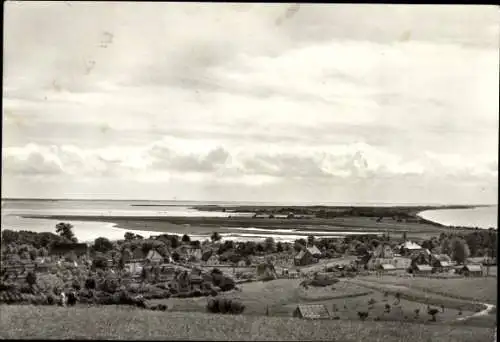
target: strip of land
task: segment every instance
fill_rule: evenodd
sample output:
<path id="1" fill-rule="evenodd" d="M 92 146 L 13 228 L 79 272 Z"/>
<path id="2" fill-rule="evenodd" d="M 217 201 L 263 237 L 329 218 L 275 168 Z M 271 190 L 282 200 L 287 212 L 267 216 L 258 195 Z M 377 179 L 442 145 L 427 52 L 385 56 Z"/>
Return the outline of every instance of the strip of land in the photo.
<path id="1" fill-rule="evenodd" d="M 274 230 L 265 234 L 282 235 L 287 235 L 282 229 L 298 230 L 330 233 L 334 236 L 336 232 L 350 232 L 368 234 L 380 234 L 381 232 L 400 235 L 406 231 L 408 238 L 420 240 L 445 232 L 449 232 L 449 228 L 423 220 L 407 220 L 390 217 L 383 217 L 347 216 L 332 218 L 289 218 L 229 217 L 195 217 L 173 216 L 107 216 L 73 215 L 22 215 L 26 218 L 59 220 L 64 221 L 84 221 L 114 223 L 117 228 L 136 230 L 164 232 L 187 234 L 204 234 L 212 232 L 236 232 L 227 228 L 253 228 Z M 456 230 L 468 230 L 465 228 L 460 228 Z"/>

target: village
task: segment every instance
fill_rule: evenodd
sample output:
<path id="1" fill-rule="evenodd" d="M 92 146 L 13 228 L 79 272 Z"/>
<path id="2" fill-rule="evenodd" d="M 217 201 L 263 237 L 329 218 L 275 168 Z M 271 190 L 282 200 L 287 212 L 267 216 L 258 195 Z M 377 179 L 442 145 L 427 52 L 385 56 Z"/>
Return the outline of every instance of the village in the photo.
<path id="1" fill-rule="evenodd" d="M 167 310 L 170 303 L 177 299 L 176 309 L 182 310 L 184 303 L 177 300 L 201 297 L 230 297 L 235 293 L 241 294 L 252 283 L 283 281 L 283 287 L 293 287 L 303 292 L 310 288 L 332 286 L 328 291 L 336 291 L 341 298 L 343 292 L 333 287 L 342 279 L 345 283 L 366 277 L 410 277 L 451 279 L 496 276 L 495 259 L 484 257 L 469 258 L 456 250 L 450 255 L 436 252 L 437 248 L 432 251 L 413 241 L 408 240 L 404 232 L 400 238 L 365 236 L 347 236 L 343 239 L 317 239 L 313 236 L 290 243 L 277 243 L 271 238 L 264 239 L 263 243 L 223 241 L 217 233 L 212 234 L 211 240 L 193 241 L 186 234 L 180 238 L 174 235 L 162 234 L 146 238 L 126 232 L 123 240 L 115 241 L 99 238 L 91 245 L 75 242 L 71 234 L 71 225 L 60 223 L 61 238 L 53 233 L 54 242 L 46 237 L 41 240 L 45 247 L 40 245 L 34 232 L 27 238 L 21 233 L 2 230 L 2 253 L 0 301 L 7 304 L 28 303 L 37 305 L 58 304 L 63 306 L 82 304 L 132 304 L 145 308 Z M 329 312 L 319 304 L 313 304 L 302 301 L 295 306 L 307 311 L 307 305 L 315 305 L 310 317 L 325 318 L 317 312 Z M 281 314 L 296 314 L 292 307 L 275 310 Z M 269 305 L 253 310 L 269 316 Z M 22 242 L 23 238 L 34 241 L 32 245 Z M 355 287 L 351 283 L 349 291 Z M 162 304 L 154 305 L 159 300 Z"/>

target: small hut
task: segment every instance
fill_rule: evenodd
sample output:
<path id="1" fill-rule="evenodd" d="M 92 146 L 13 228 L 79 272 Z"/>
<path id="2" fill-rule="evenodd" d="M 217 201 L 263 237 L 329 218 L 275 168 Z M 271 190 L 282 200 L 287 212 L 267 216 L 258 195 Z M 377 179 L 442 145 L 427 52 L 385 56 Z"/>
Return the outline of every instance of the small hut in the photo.
<path id="1" fill-rule="evenodd" d="M 461 268 L 461 273 L 468 277 L 481 277 L 483 274 L 482 270 L 481 265 L 476 265 L 470 264 L 468 265 L 464 265 L 462 269 Z"/>
<path id="2" fill-rule="evenodd" d="M 310 319 L 329 319 L 330 315 L 325 305 L 321 304 L 312 304 L 308 305 L 298 305 L 294 311 L 293 316 L 297 318 Z"/>
<path id="3" fill-rule="evenodd" d="M 430 275 L 432 272 L 432 267 L 428 265 L 423 264 L 419 265 L 418 264 L 414 264 L 412 267 L 412 270 L 414 274 L 423 275 Z"/>
<path id="4" fill-rule="evenodd" d="M 391 273 L 395 271 L 396 271 L 396 267 L 394 265 L 390 264 L 381 264 L 378 269 L 381 273 Z"/>
<path id="5" fill-rule="evenodd" d="M 315 259 L 309 250 L 310 249 L 302 249 L 294 258 L 294 265 L 297 266 L 303 266 L 311 264 L 315 262 Z"/>

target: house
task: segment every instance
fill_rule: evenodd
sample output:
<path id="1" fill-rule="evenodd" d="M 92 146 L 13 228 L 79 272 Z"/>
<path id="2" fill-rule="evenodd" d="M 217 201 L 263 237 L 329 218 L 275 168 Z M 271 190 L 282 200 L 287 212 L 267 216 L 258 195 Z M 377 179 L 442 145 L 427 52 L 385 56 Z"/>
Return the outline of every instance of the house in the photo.
<path id="1" fill-rule="evenodd" d="M 321 251 L 314 245 L 310 247 L 308 247 L 306 248 L 313 257 L 318 258 L 321 256 Z"/>
<path id="2" fill-rule="evenodd" d="M 479 277 L 483 275 L 483 273 L 481 265 L 477 265 L 469 264 L 468 265 L 464 265 L 461 269 L 461 274 L 463 274 L 468 277 Z"/>
<path id="3" fill-rule="evenodd" d="M 416 252 L 424 250 L 421 246 L 411 241 L 405 241 L 405 242 L 397 247 L 397 252 L 403 256 L 407 256 L 412 254 Z"/>
<path id="4" fill-rule="evenodd" d="M 219 259 L 217 255 L 214 254 L 210 256 L 206 263 L 208 265 L 218 265 L 220 264 Z"/>
<path id="5" fill-rule="evenodd" d="M 306 319 L 329 319 L 330 315 L 325 305 L 321 304 L 311 304 L 309 305 L 298 305 L 296 309 L 294 310 L 293 315 L 294 317 Z"/>
<path id="6" fill-rule="evenodd" d="M 391 248 L 389 244 L 384 243 L 380 243 L 374 251 L 373 253 L 373 257 L 376 258 L 390 259 L 394 257 L 394 253 Z"/>
<path id="7" fill-rule="evenodd" d="M 452 268 L 451 258 L 448 256 L 444 254 L 431 254 L 430 261 L 431 259 L 430 264 L 434 269 L 434 271 L 439 272 L 447 272 L 451 270 Z"/>
<path id="8" fill-rule="evenodd" d="M 297 266 L 303 266 L 308 265 L 314 263 L 317 259 L 313 257 L 313 256 L 309 250 L 310 249 L 302 249 L 294 258 L 294 265 Z"/>
<path id="9" fill-rule="evenodd" d="M 194 260 L 198 261 L 202 259 L 202 250 L 199 248 L 191 247 L 186 249 L 187 259 L 190 260 Z"/>
<path id="10" fill-rule="evenodd" d="M 181 272 L 176 272 L 174 279 L 169 283 L 169 286 L 173 288 L 179 292 L 186 292 L 190 290 L 191 286 L 189 273 L 186 271 L 179 271 Z"/>
<path id="11" fill-rule="evenodd" d="M 380 271 L 384 273 L 389 273 L 396 270 L 395 266 L 391 264 L 381 264 L 379 267 L 379 271 Z"/>
<path id="12" fill-rule="evenodd" d="M 71 253 L 75 253 L 77 257 L 88 256 L 89 251 L 88 247 L 86 243 L 53 243 L 48 254 L 52 256 L 63 257 Z"/>
<path id="13" fill-rule="evenodd" d="M 422 264 L 413 264 L 411 267 L 411 269 L 414 274 L 423 275 L 427 275 L 431 274 L 433 269 L 432 268 L 430 265 Z"/>
<path id="14" fill-rule="evenodd" d="M 124 265 L 124 270 L 132 274 L 132 275 L 141 273 L 143 268 L 143 263 L 141 262 L 129 262 Z"/>
<path id="15" fill-rule="evenodd" d="M 162 257 L 158 251 L 154 250 L 150 250 L 147 255 L 146 258 L 146 260 L 150 263 L 158 264 L 162 263 L 164 258 Z"/>

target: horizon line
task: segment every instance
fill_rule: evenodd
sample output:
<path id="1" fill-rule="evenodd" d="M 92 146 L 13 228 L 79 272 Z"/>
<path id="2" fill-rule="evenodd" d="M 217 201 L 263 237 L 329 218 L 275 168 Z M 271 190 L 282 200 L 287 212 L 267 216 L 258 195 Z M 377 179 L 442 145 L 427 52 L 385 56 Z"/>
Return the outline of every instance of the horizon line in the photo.
<path id="1" fill-rule="evenodd" d="M 104 201 L 127 202 L 195 202 L 218 203 L 224 202 L 233 203 L 243 202 L 260 204 L 258 203 L 273 203 L 271 204 L 287 203 L 301 205 L 317 205 L 317 206 L 330 204 L 331 205 L 337 204 L 356 205 L 375 204 L 421 206 L 477 206 L 475 207 L 484 206 L 497 206 L 499 203 L 483 204 L 464 204 L 442 203 L 429 203 L 401 202 L 379 202 L 375 201 L 371 202 L 344 202 L 334 201 L 330 202 L 326 201 L 321 202 L 321 201 L 316 202 L 310 201 L 297 202 L 277 201 L 263 201 L 241 200 L 190 200 L 168 199 L 114 199 L 104 198 L 100 199 L 78 198 L 47 198 L 25 197 L 2 197 L 1 200 L 11 200 L 18 201 L 22 200 L 33 201 Z"/>

